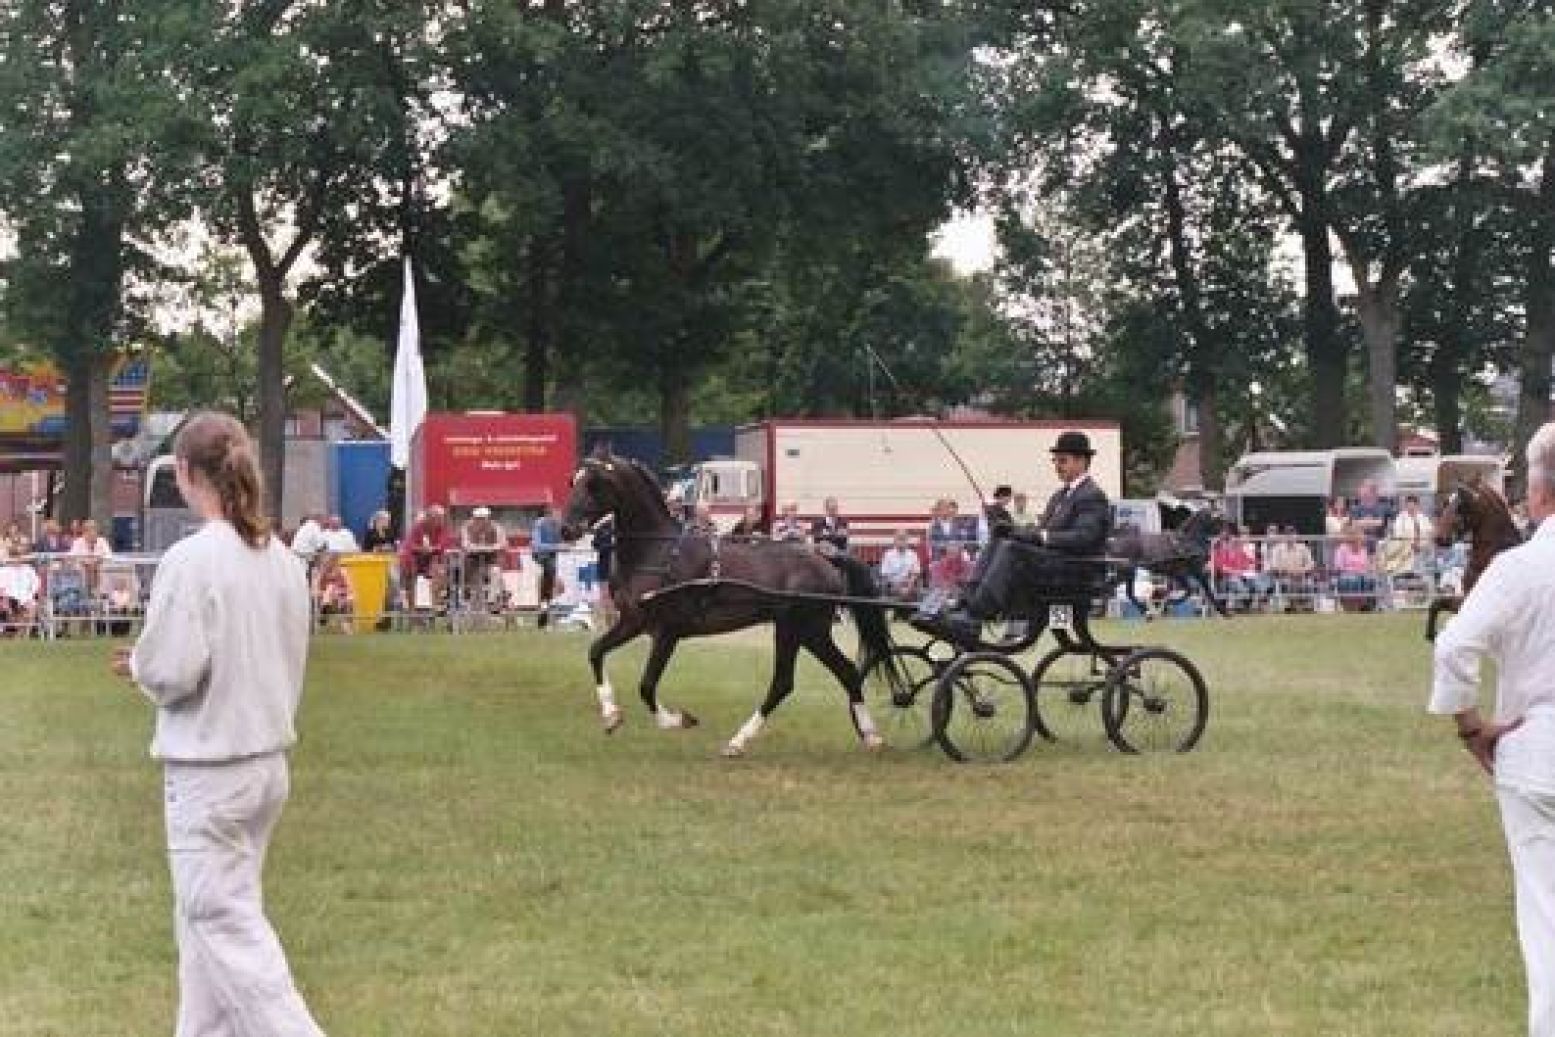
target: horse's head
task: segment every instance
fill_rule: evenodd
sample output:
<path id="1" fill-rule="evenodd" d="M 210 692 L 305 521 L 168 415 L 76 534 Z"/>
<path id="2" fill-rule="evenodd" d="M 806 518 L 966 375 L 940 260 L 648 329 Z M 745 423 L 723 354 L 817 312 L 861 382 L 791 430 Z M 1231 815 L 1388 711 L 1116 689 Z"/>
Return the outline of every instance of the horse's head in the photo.
<path id="1" fill-rule="evenodd" d="M 1177 529 L 1177 535 L 1185 540 L 1206 545 L 1224 530 L 1226 523 L 1225 519 L 1213 505 L 1205 505 L 1188 516 Z"/>
<path id="2" fill-rule="evenodd" d="M 603 446 L 585 460 L 573 477 L 572 488 L 563 516 L 563 536 L 570 540 L 577 539 L 587 529 L 606 515 L 615 514 L 621 531 L 626 532 L 673 524 L 657 482 L 649 472 L 635 461 L 614 456 Z"/>
<path id="3" fill-rule="evenodd" d="M 1434 520 L 1433 531 L 1435 541 L 1439 547 L 1449 548 L 1457 541 L 1467 536 L 1475 522 L 1476 505 L 1474 488 L 1468 484 L 1460 483 L 1444 500 Z"/>
<path id="4" fill-rule="evenodd" d="M 577 539 L 598 520 L 619 510 L 623 499 L 620 484 L 620 473 L 626 465 L 606 453 L 597 452 L 584 461 L 573 477 L 571 491 L 563 515 L 562 536 L 569 541 Z"/>

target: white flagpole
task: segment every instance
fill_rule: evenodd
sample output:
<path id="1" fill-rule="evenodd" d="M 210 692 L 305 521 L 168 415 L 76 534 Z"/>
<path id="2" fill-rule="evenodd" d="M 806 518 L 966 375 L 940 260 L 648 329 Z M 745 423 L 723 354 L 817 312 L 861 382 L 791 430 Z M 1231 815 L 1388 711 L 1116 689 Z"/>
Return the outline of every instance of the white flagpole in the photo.
<path id="1" fill-rule="evenodd" d="M 419 325 L 411 260 L 407 255 L 404 261 L 404 278 L 391 398 L 391 420 L 390 425 L 391 465 L 405 472 L 404 526 L 401 536 L 407 531 L 414 518 L 411 508 L 414 499 L 410 466 L 412 441 L 427 412 L 427 394 L 420 344 Z"/>

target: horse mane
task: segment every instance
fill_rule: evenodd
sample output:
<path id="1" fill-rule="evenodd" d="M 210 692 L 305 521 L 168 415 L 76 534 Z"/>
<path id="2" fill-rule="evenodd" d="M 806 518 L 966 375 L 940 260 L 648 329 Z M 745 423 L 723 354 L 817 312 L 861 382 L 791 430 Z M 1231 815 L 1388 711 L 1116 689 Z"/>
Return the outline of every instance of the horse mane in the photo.
<path id="1" fill-rule="evenodd" d="M 1513 535 L 1507 539 L 1514 539 L 1519 542 L 1523 539 L 1517 528 L 1516 522 L 1504 497 L 1490 485 L 1476 478 L 1471 482 L 1463 484 L 1463 488 L 1482 503 L 1486 522 L 1495 522 L 1495 530 L 1487 528 L 1486 532 L 1499 531 L 1504 535 L 1509 532 Z"/>
<path id="2" fill-rule="evenodd" d="M 643 490 L 643 496 L 652 502 L 651 507 L 664 518 L 674 522 L 674 518 L 664 498 L 664 492 L 660 486 L 657 478 L 639 460 L 632 458 L 612 458 L 612 463 L 625 465 L 630 472 L 636 477 Z"/>

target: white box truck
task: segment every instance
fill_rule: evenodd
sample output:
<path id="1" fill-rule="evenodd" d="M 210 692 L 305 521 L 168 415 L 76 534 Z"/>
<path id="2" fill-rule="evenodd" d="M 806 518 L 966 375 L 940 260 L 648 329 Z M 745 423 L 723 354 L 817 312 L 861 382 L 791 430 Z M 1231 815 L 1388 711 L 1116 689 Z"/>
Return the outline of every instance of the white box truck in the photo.
<path id="1" fill-rule="evenodd" d="M 946 498 L 956 501 L 963 516 L 980 514 L 979 492 L 987 498 L 1002 483 L 1028 495 L 1032 512 L 1038 513 L 1058 484 L 1048 453 L 1060 433 L 1071 428 L 1087 433 L 1096 452 L 1091 474 L 1112 499 L 1120 497 L 1122 442 L 1118 423 L 1104 420 L 1035 421 L 817 420 L 778 419 L 741 426 L 736 433 L 736 457 L 708 459 L 695 467 L 689 504 L 708 503 L 720 529 L 729 530 L 751 504 L 761 506 L 769 522 L 783 505 L 793 503 L 806 524 L 821 514 L 824 500 L 835 497 L 841 514 L 850 524 L 853 544 L 868 558 L 879 551 L 897 529 L 909 529 L 917 538 L 927 526 L 935 500 Z M 965 473 L 952 452 L 967 466 Z"/>

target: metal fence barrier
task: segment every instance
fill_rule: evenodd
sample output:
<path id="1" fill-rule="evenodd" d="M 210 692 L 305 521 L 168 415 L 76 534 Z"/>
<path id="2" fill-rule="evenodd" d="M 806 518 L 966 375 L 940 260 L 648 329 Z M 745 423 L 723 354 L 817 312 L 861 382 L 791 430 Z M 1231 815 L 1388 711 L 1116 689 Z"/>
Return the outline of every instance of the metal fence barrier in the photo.
<path id="1" fill-rule="evenodd" d="M 1239 538 L 1240 565 L 1226 566 L 1232 552 L 1215 551 L 1205 568 L 1216 596 L 1234 613 L 1333 613 L 1426 608 L 1435 597 L 1458 593 L 1468 557 L 1465 544 L 1446 549 L 1386 538 L 1373 542 L 1322 537 L 1269 536 Z M 346 594 L 332 599 L 320 584 L 318 562 L 311 565 L 316 627 L 323 632 L 358 633 L 380 630 L 463 632 L 507 629 L 539 623 L 541 567 L 526 550 L 478 556 L 455 550 L 439 553 L 436 564 L 406 572 L 398 555 L 341 555 Z M 140 626 L 159 556 L 123 555 L 99 558 L 62 554 L 37 554 L 0 561 L 0 636 L 42 638 L 133 637 Z M 565 547 L 557 551 L 556 589 L 544 615 L 559 629 L 596 627 L 609 607 L 592 549 Z M 927 594 L 954 595 L 973 576 L 977 542 L 923 542 L 920 538 L 911 545 L 919 561 L 916 578 L 893 589 L 882 584 L 883 593 L 910 604 Z M 1142 568 L 1135 576 L 1135 596 L 1155 613 L 1202 617 L 1213 610 L 1202 594 L 1173 585 L 1161 574 Z M 1121 584 L 1102 606 L 1107 615 L 1125 618 L 1139 615 Z M 373 566 L 352 562 L 375 558 Z M 366 578 L 375 566 L 380 577 Z"/>

